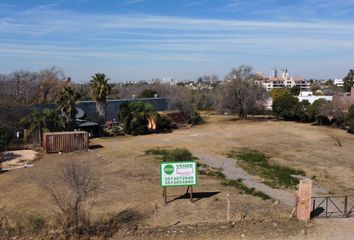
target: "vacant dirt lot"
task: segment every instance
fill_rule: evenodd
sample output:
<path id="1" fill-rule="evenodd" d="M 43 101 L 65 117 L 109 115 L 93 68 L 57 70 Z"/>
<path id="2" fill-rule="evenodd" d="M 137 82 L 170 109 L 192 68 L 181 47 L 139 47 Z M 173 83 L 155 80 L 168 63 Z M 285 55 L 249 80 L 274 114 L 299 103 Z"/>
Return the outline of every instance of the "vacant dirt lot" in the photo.
<path id="1" fill-rule="evenodd" d="M 33 215 L 50 216 L 53 212 L 54 206 L 44 188 L 57 174 L 64 162 L 72 160 L 91 165 L 100 181 L 100 190 L 96 197 L 93 215 L 98 218 L 117 213 L 126 209 L 133 209 L 142 217 L 137 225 L 140 230 L 154 226 L 154 201 L 158 199 L 159 207 L 158 222 L 160 226 L 178 225 L 201 223 L 225 223 L 226 199 L 227 192 L 231 194 L 232 217 L 234 221 L 258 222 L 281 229 L 283 222 L 286 235 L 304 228 L 296 223 L 292 231 L 287 224 L 292 209 L 282 204 L 276 205 L 270 200 L 264 201 L 256 197 L 240 194 L 237 189 L 221 186 L 219 180 L 210 177 L 200 176 L 200 185 L 194 189 L 200 193 L 193 204 L 186 199 L 173 200 L 185 192 L 184 188 L 171 189 L 168 193 L 171 201 L 166 207 L 163 203 L 159 183 L 159 162 L 154 156 L 144 156 L 144 150 L 157 146 L 172 147 L 184 147 L 195 153 L 202 153 L 212 155 L 223 155 L 228 151 L 246 147 L 262 151 L 271 157 L 271 161 L 304 170 L 309 177 L 314 177 L 316 183 L 332 193 L 354 193 L 354 137 L 342 130 L 290 122 L 263 120 L 235 121 L 232 117 L 216 116 L 207 116 L 207 123 L 190 129 L 178 130 L 172 133 L 151 135 L 134 137 L 130 136 L 111 138 L 94 139 L 91 143 L 92 149 L 83 153 L 50 154 L 33 163 L 34 167 L 26 169 L 15 170 L 0 174 L 0 213 L 5 212 L 11 216 Z M 339 140 L 342 146 L 337 145 Z"/>

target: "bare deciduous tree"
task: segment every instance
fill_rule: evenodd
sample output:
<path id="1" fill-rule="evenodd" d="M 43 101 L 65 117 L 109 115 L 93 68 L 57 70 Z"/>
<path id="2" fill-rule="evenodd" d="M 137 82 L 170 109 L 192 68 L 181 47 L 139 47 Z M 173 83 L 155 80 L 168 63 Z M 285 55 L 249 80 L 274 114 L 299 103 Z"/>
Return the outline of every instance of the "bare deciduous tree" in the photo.
<path id="1" fill-rule="evenodd" d="M 58 92 L 65 83 L 65 76 L 62 70 L 59 69 L 55 67 L 51 67 L 53 68 L 43 70 L 38 73 L 38 76 L 39 86 L 37 90 L 37 97 L 36 102 L 39 103 L 50 103 L 54 101 L 56 96 Z"/>
<path id="2" fill-rule="evenodd" d="M 53 68 L 43 70 L 38 73 L 37 72 L 23 71 L 16 71 L 8 75 L 0 75 L 0 105 L 4 106 L 25 105 L 36 103 L 49 103 L 53 102 L 57 93 L 61 86 L 64 82 L 65 76 L 63 72 L 55 67 L 51 67 Z"/>
<path id="3" fill-rule="evenodd" d="M 266 96 L 266 92 L 265 89 L 259 86 L 252 81 L 254 75 L 250 66 L 241 66 L 241 67 L 233 69 L 227 76 L 225 80 L 226 82 L 221 92 L 221 103 L 222 109 L 232 113 L 238 113 L 240 118 L 245 119 L 249 113 L 251 113 L 262 106 Z"/>
<path id="4" fill-rule="evenodd" d="M 69 235 L 76 234 L 81 230 L 89 226 L 90 221 L 89 216 L 91 207 L 89 201 L 97 191 L 98 185 L 96 174 L 89 166 L 76 163 L 77 162 L 70 162 L 62 166 L 61 170 L 54 180 L 57 182 L 46 187 L 47 190 L 55 204 L 59 209 L 62 222 L 63 232 Z"/>
<path id="5" fill-rule="evenodd" d="M 339 95 L 335 95 L 333 99 L 333 101 L 328 102 L 320 107 L 319 114 L 317 115 L 322 116 L 324 116 L 328 118 L 331 124 L 336 126 L 341 127 L 343 126 L 346 113 L 346 111 L 349 107 L 350 106 L 350 102 L 348 99 L 340 97 Z"/>
<path id="6" fill-rule="evenodd" d="M 37 74 L 32 72 L 26 71 L 17 71 L 7 75 L 2 75 L 0 78 L 0 93 L 1 105 L 26 105 L 31 103 L 35 100 L 37 88 L 38 88 Z"/>

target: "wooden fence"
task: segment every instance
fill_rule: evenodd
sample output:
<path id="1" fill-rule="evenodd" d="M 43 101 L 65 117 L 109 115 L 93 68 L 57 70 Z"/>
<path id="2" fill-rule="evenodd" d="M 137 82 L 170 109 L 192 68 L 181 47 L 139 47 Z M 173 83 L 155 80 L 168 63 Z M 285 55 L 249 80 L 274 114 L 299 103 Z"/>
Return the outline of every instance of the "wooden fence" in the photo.
<path id="1" fill-rule="evenodd" d="M 43 146 L 44 150 L 48 153 L 66 152 L 79 151 L 85 151 L 88 149 L 89 145 L 89 133 L 82 131 L 75 131 L 71 132 L 52 132 L 44 133 L 43 136 Z"/>

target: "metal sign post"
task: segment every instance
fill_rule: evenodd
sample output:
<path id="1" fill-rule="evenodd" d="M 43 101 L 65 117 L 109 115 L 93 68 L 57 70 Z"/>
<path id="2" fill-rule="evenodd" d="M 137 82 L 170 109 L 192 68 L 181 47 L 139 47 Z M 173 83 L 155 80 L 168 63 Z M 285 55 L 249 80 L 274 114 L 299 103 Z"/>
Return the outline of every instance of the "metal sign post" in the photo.
<path id="1" fill-rule="evenodd" d="M 187 162 L 160 162 L 160 186 L 163 187 L 163 195 L 165 203 L 167 203 L 167 187 L 187 186 L 186 194 L 190 193 L 190 200 L 193 201 L 193 186 L 197 184 L 197 163 L 193 161 Z"/>

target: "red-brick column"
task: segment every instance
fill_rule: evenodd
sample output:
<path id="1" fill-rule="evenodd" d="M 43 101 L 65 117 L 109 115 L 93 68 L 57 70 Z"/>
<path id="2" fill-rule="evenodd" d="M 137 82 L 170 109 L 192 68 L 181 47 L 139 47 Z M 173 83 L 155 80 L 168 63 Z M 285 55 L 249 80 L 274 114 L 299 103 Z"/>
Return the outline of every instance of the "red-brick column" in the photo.
<path id="1" fill-rule="evenodd" d="M 312 185 L 312 180 L 301 180 L 299 186 L 297 199 L 296 214 L 296 215 L 299 220 L 306 221 L 310 220 L 311 208 Z"/>

